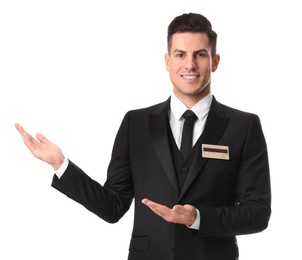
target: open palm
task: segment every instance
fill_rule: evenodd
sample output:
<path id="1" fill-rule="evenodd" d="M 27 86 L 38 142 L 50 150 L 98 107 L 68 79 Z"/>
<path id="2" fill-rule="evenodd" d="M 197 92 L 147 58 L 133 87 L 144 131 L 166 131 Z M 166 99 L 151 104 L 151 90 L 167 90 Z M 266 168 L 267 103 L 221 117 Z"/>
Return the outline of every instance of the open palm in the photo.
<path id="1" fill-rule="evenodd" d="M 36 135 L 36 139 L 24 130 L 24 129 L 21 125 L 17 124 L 15 124 L 16 129 L 18 130 L 22 137 L 24 143 L 27 147 L 32 153 L 35 157 L 49 164 L 56 170 L 60 167 L 64 160 L 64 157 L 62 153 L 60 148 L 56 145 L 48 140 L 45 136 L 39 133 Z"/>

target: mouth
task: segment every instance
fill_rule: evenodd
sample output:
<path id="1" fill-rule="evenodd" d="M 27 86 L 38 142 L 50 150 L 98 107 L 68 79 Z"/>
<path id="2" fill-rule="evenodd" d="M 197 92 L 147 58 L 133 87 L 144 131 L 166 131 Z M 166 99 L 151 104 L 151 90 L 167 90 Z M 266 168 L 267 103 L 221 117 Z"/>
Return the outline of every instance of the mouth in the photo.
<path id="1" fill-rule="evenodd" d="M 181 75 L 181 77 L 183 77 L 185 79 L 189 79 L 190 80 L 195 79 L 199 77 L 199 75 Z"/>
<path id="2" fill-rule="evenodd" d="M 201 76 L 198 74 L 184 74 L 180 76 L 186 81 L 189 82 L 194 82 Z"/>

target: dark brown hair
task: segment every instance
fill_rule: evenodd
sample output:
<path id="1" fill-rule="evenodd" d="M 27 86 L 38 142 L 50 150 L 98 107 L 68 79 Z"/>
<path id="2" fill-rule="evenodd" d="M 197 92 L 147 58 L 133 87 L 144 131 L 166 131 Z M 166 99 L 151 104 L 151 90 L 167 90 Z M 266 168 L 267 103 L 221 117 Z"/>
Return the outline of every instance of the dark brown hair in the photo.
<path id="1" fill-rule="evenodd" d="M 172 35 L 176 33 L 192 32 L 201 33 L 206 33 L 208 37 L 210 46 L 211 48 L 211 55 L 215 57 L 216 51 L 217 36 L 216 31 L 212 30 L 212 26 L 210 22 L 207 18 L 200 14 L 194 13 L 187 13 L 181 15 L 174 18 L 168 27 L 167 43 L 168 45 L 168 53 L 170 53 Z"/>

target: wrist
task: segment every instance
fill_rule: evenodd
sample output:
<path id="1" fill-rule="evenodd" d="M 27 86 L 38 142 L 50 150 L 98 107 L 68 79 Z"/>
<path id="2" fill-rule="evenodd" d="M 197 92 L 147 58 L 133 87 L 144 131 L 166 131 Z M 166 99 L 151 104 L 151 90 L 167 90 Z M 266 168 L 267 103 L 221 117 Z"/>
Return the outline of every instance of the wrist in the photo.
<path id="1" fill-rule="evenodd" d="M 65 157 L 62 155 L 61 154 L 57 160 L 56 160 L 51 164 L 55 172 L 56 171 L 62 166 L 62 165 L 64 161 Z"/>
<path id="2" fill-rule="evenodd" d="M 192 225 L 186 227 L 193 229 L 199 230 L 200 226 L 200 213 L 198 209 L 196 207 L 196 215 L 195 220 Z"/>

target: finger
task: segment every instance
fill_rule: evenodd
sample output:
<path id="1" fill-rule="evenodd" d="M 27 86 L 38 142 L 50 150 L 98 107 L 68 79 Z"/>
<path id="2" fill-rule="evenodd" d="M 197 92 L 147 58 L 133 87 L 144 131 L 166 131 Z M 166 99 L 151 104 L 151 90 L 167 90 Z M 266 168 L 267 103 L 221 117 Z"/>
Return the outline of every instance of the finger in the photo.
<path id="1" fill-rule="evenodd" d="M 185 208 L 183 207 L 185 206 L 180 205 L 176 205 L 173 207 L 173 211 L 179 214 L 185 214 L 187 212 Z"/>
<path id="2" fill-rule="evenodd" d="M 149 203 L 149 202 L 153 202 L 151 200 L 144 198 L 142 201 L 142 203 L 146 205 L 147 207 Z"/>
<path id="3" fill-rule="evenodd" d="M 181 214 L 185 214 L 189 212 L 193 211 L 194 207 L 193 207 L 190 205 L 176 205 L 173 207 L 173 211 L 178 213 Z"/>
<path id="4" fill-rule="evenodd" d="M 186 226 L 191 226 L 194 222 L 196 218 L 197 212 L 195 207 L 191 205 L 183 205 L 185 206 L 179 205 L 175 205 L 173 208 L 173 210 L 178 217 L 178 221 L 179 221 L 182 223 L 188 225 Z"/>
<path id="5" fill-rule="evenodd" d="M 148 199 L 143 199 L 142 202 L 144 204 L 147 206 L 156 213 L 157 213 L 157 214 L 161 212 L 162 210 L 163 205 L 159 204 Z"/>
<path id="6" fill-rule="evenodd" d="M 49 142 L 47 138 L 43 135 L 41 133 L 37 133 L 36 136 L 36 137 L 41 143 L 45 143 Z"/>
<path id="7" fill-rule="evenodd" d="M 33 137 L 26 132 L 22 126 L 17 123 L 16 122 L 15 127 L 18 131 L 20 134 L 22 138 L 24 143 L 28 146 L 29 144 L 33 142 Z"/>
<path id="8" fill-rule="evenodd" d="M 156 211 L 164 213 L 166 212 L 166 213 L 172 210 L 167 207 L 161 204 L 155 202 L 148 199 L 143 199 L 142 202 L 150 208 Z"/>
<path id="9" fill-rule="evenodd" d="M 163 211 L 164 207 L 165 209 L 166 207 L 160 204 L 148 199 L 143 199 L 142 202 L 147 206 L 153 210 L 159 211 Z"/>
<path id="10" fill-rule="evenodd" d="M 16 130 L 17 129 L 21 135 L 23 135 L 25 131 L 24 130 L 22 126 L 17 123 L 15 125 Z"/>
<path id="11" fill-rule="evenodd" d="M 154 202 L 148 199 L 143 199 L 142 202 L 143 203 L 151 209 L 154 213 L 158 215 L 164 219 L 169 222 L 174 222 L 175 216 L 175 215 L 172 209 L 169 208 L 164 205 Z"/>
<path id="12" fill-rule="evenodd" d="M 183 205 L 185 206 L 180 205 L 176 205 L 173 207 L 173 211 L 179 215 L 182 216 L 187 217 L 185 216 L 191 217 L 196 216 L 196 208 L 190 205 Z"/>
<path id="13" fill-rule="evenodd" d="M 157 205 L 161 205 L 151 200 L 145 198 L 145 199 L 142 200 L 142 203 L 149 207 L 153 207 Z"/>
<path id="14" fill-rule="evenodd" d="M 164 206 L 149 206 L 150 209 L 156 214 L 164 219 L 169 222 L 173 222 L 174 218 L 172 210 Z"/>

